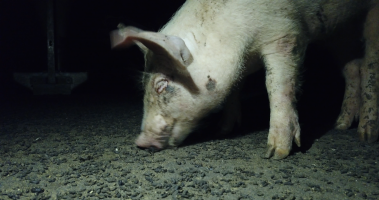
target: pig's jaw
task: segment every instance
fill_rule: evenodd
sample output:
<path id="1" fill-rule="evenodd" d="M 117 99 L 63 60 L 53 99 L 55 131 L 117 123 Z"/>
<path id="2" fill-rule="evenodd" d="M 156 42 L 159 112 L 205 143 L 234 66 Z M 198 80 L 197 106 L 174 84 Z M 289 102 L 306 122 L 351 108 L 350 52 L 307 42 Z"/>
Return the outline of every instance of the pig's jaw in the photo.
<path id="1" fill-rule="evenodd" d="M 168 145 L 171 147 L 174 147 L 179 145 L 183 142 L 190 132 L 190 129 L 185 129 L 177 123 L 176 126 L 173 127 L 172 131 L 171 136 L 168 141 Z"/>

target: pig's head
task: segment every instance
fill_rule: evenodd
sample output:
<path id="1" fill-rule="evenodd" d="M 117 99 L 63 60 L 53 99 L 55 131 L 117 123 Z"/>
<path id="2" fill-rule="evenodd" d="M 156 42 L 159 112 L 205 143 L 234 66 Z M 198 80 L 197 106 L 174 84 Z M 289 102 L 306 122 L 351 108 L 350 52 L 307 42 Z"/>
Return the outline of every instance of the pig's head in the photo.
<path id="1" fill-rule="evenodd" d="M 165 35 L 161 33 L 143 31 L 134 27 L 123 27 L 118 30 L 112 32 L 111 37 L 112 47 L 125 47 L 136 43 L 141 49 L 145 56 L 145 70 L 142 81 L 145 87 L 144 104 L 144 114 L 141 129 L 141 133 L 136 141 L 137 146 L 157 150 L 179 145 L 188 135 L 192 131 L 199 119 L 206 114 L 208 110 L 204 104 L 199 101 L 198 95 L 201 91 L 195 83 L 187 69 L 193 62 L 193 58 L 189 50 L 183 40 L 178 37 Z"/>

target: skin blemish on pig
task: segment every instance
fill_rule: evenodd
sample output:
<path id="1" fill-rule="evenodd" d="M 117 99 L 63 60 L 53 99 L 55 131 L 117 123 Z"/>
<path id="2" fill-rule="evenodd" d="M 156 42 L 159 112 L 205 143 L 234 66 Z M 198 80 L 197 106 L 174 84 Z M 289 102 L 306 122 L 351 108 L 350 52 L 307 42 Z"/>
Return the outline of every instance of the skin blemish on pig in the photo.
<path id="1" fill-rule="evenodd" d="M 193 36 L 195 41 L 197 42 L 195 43 L 199 43 L 199 42 L 196 37 L 194 33 L 192 32 L 191 32 Z"/>
<path id="2" fill-rule="evenodd" d="M 372 96 L 370 94 L 364 93 L 364 96 L 369 100 L 373 99 L 372 98 Z"/>
<path id="3" fill-rule="evenodd" d="M 368 66 L 369 69 L 373 69 L 377 63 L 378 65 L 379 63 L 375 62 L 371 62 L 373 63 L 369 63 Z"/>
<path id="4" fill-rule="evenodd" d="M 171 98 L 177 95 L 177 93 L 178 89 L 172 86 L 168 85 L 167 86 L 165 90 L 166 91 L 163 96 L 163 103 L 167 104 L 170 103 Z"/>
<path id="5" fill-rule="evenodd" d="M 297 52 L 297 45 L 298 45 L 295 37 L 287 35 L 279 39 L 279 41 L 277 47 L 278 52 L 281 52 L 287 54 L 293 54 Z"/>
<path id="6" fill-rule="evenodd" d="M 175 92 L 175 88 L 173 86 L 167 85 L 166 90 L 166 91 L 170 93 L 174 93 Z"/>
<path id="7" fill-rule="evenodd" d="M 209 91 L 214 91 L 216 87 L 216 80 L 212 79 L 208 74 L 207 79 L 208 77 L 208 82 L 206 84 L 206 89 Z"/>

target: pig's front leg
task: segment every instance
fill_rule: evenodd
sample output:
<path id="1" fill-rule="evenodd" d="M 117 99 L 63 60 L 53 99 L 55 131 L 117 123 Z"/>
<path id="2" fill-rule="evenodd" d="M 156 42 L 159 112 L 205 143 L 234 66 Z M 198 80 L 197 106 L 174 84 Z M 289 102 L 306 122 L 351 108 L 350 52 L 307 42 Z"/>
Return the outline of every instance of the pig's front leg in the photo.
<path id="1" fill-rule="evenodd" d="M 305 50 L 305 46 L 300 44 L 303 42 L 294 36 L 286 36 L 268 45 L 263 48 L 264 60 L 266 68 L 266 86 L 269 97 L 270 105 L 270 126 L 268 138 L 268 148 L 265 157 L 269 158 L 273 156 L 274 159 L 282 159 L 288 156 L 292 147 L 292 143 L 295 138 L 296 145 L 300 147 L 300 129 L 297 112 L 295 108 L 296 99 L 295 95 L 298 70 L 299 65 L 301 64 L 303 55 Z"/>

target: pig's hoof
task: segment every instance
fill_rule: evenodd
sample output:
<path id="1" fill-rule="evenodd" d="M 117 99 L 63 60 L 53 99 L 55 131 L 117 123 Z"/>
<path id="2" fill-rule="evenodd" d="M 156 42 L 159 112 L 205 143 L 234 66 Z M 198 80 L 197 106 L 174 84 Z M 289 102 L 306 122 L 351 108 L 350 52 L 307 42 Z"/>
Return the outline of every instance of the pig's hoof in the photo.
<path id="1" fill-rule="evenodd" d="M 359 110 L 359 108 L 355 106 L 352 106 L 350 107 L 345 106 L 342 108 L 343 110 L 339 116 L 335 124 L 335 129 L 342 130 L 347 130 L 351 125 L 354 120 L 359 118 L 359 116 L 357 113 Z M 348 109 L 349 108 L 351 109 Z"/>
<path id="2" fill-rule="evenodd" d="M 338 124 L 338 121 L 335 127 L 335 129 L 342 130 L 347 130 L 348 129 L 350 125 L 343 123 Z"/>
<path id="3" fill-rule="evenodd" d="M 289 155 L 290 151 L 289 149 L 279 149 L 274 147 L 270 145 L 269 145 L 267 149 L 266 154 L 265 153 L 264 158 L 268 158 L 267 159 L 272 157 L 274 159 L 283 159 L 287 157 Z"/>
<path id="4" fill-rule="evenodd" d="M 287 129 L 270 129 L 270 131 L 268 137 L 268 147 L 264 157 L 265 158 L 282 159 L 287 157 L 290 153 L 292 146 L 292 144 L 294 141 L 299 148 L 301 146 L 300 137 L 300 128 L 298 123 L 294 123 Z M 283 130 L 287 130 L 288 131 L 283 131 Z"/>
<path id="5" fill-rule="evenodd" d="M 379 132 L 379 123 L 373 120 L 369 121 L 363 122 L 364 125 L 361 125 L 361 123 L 358 127 L 358 133 L 361 141 L 371 143 L 375 142 L 378 140 Z"/>
<path id="6" fill-rule="evenodd" d="M 339 116 L 335 124 L 335 129 L 342 130 L 347 130 L 351 125 L 354 120 L 359 118 L 357 113 L 359 109 L 355 106 L 354 108 L 350 107 L 347 107 L 351 109 L 349 109 L 348 110 L 346 106 L 342 108 L 343 110 Z"/>

